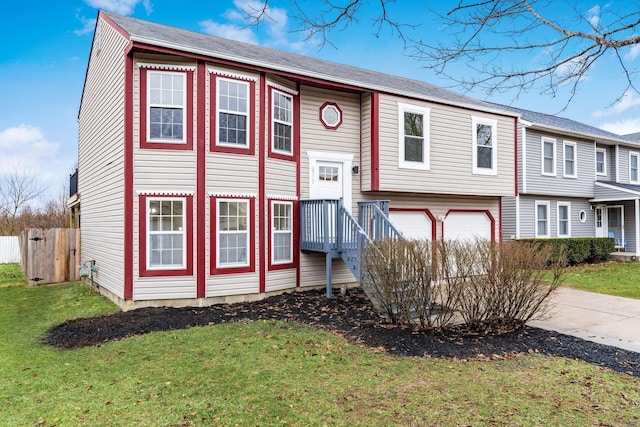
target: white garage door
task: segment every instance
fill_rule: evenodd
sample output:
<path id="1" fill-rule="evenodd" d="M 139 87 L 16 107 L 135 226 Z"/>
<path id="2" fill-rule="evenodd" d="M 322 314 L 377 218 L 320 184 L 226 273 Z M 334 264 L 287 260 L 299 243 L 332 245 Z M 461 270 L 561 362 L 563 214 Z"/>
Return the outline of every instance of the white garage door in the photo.
<path id="1" fill-rule="evenodd" d="M 432 240 L 432 223 L 430 218 L 423 212 L 413 212 L 391 211 L 389 214 L 389 218 L 396 228 L 402 233 L 405 238 L 414 239 L 423 239 Z"/>
<path id="2" fill-rule="evenodd" d="M 483 212 L 450 212 L 446 217 L 444 221 L 444 236 L 446 240 L 465 239 L 473 240 L 477 238 L 490 240 L 492 236 L 492 230 L 491 221 L 487 214 Z"/>

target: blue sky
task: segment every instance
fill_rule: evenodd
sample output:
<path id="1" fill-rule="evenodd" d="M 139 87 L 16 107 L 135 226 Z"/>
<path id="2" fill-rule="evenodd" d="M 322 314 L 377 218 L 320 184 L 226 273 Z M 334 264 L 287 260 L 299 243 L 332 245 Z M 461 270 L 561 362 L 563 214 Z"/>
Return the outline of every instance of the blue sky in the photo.
<path id="1" fill-rule="evenodd" d="M 96 15 L 99 9 L 173 26 L 262 45 L 421 80 L 447 87 L 452 83 L 423 68 L 420 63 L 402 55 L 402 41 L 385 30 L 377 38 L 370 17 L 366 16 L 348 30 L 333 32 L 330 37 L 335 46 L 319 46 L 318 40 L 305 40 L 304 34 L 295 31 L 294 11 L 288 1 L 270 0 L 272 20 L 266 21 L 258 27 L 247 27 L 243 8 L 260 5 L 256 0 L 180 0 L 81 0 L 21 2 L 6 0 L 0 8 L 0 26 L 5 37 L 0 50 L 0 171 L 16 166 L 25 173 L 36 174 L 49 189 L 45 199 L 57 198 L 77 162 L 77 115 Z M 640 95 L 628 93 L 616 104 L 611 105 L 624 88 L 618 70 L 611 65 L 612 58 L 605 57 L 589 74 L 576 97 L 560 115 L 621 134 L 640 131 Z M 428 15 L 424 1 L 400 0 L 390 8 L 398 20 L 421 25 L 415 31 L 414 36 L 432 39 L 445 36 L 443 29 Z M 514 102 L 515 94 L 509 92 L 488 96 L 481 92 L 470 92 L 470 96 L 548 113 L 556 113 L 564 107 L 563 97 L 553 98 L 534 92 L 522 95 Z M 611 9 L 637 6 L 637 1 L 610 0 L 606 3 L 580 1 L 574 2 L 583 14 L 595 20 Z M 640 46 L 624 52 L 626 59 L 637 68 L 640 58 Z M 318 2 L 301 0 L 309 12 L 319 8 Z M 458 3 L 456 1 L 431 2 L 443 9 Z"/>

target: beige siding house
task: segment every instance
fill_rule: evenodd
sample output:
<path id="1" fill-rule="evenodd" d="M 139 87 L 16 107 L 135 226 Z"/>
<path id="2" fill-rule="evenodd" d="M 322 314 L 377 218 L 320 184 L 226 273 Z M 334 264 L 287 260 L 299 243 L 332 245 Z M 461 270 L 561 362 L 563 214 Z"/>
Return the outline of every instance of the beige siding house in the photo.
<path id="1" fill-rule="evenodd" d="M 84 261 L 95 261 L 94 284 L 124 309 L 156 305 L 201 305 L 260 298 L 271 293 L 330 284 L 349 284 L 358 280 L 358 269 L 338 249 L 348 219 L 369 238 L 375 238 L 369 213 L 380 211 L 386 224 L 408 237 L 447 239 L 482 237 L 500 241 L 502 224 L 501 199 L 516 196 L 515 137 L 519 114 L 421 82 L 196 33 L 108 13 L 99 12 L 79 115 L 79 157 L 78 190 L 82 211 L 82 253 Z"/>

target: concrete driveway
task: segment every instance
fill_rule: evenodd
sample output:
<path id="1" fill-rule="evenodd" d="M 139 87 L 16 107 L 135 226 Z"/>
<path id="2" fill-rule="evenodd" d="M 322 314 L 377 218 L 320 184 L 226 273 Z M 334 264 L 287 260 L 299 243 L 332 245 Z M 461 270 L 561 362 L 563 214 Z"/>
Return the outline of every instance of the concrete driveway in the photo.
<path id="1" fill-rule="evenodd" d="M 610 296 L 565 287 L 561 287 L 552 298 L 552 306 L 549 318 L 528 322 L 530 326 L 556 331 L 588 340 L 640 353 L 640 300 Z"/>

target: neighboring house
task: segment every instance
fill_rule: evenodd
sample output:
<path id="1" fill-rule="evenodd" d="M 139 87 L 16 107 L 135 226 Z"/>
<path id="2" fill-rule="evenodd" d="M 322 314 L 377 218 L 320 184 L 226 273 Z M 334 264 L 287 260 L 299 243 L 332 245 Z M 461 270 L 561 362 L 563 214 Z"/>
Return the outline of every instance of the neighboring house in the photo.
<path id="1" fill-rule="evenodd" d="M 502 199 L 504 239 L 583 237 L 615 237 L 617 250 L 640 254 L 640 211 L 638 203 L 640 196 L 640 144 L 627 137 L 618 135 L 568 119 L 506 106 L 511 111 L 519 113 L 517 158 L 518 164 L 518 195 Z"/>
<path id="2" fill-rule="evenodd" d="M 297 287 L 323 286 L 327 282 L 326 271 L 333 283 L 349 283 L 356 280 L 337 249 L 311 245 L 314 237 L 336 242 L 344 227 L 343 218 L 365 213 L 362 202 L 384 200 L 384 212 L 405 236 L 435 239 L 479 236 L 496 240 L 501 239 L 501 198 L 515 195 L 515 134 L 518 114 L 421 82 L 178 29 L 108 13 L 99 12 L 79 113 L 79 144 L 78 201 L 82 209 L 82 259 L 95 261 L 94 284 L 124 309 L 150 305 L 200 305 L 257 298 Z M 308 199 L 343 200 L 345 215 L 334 202 L 321 204 L 323 211 L 314 211 Z"/>

